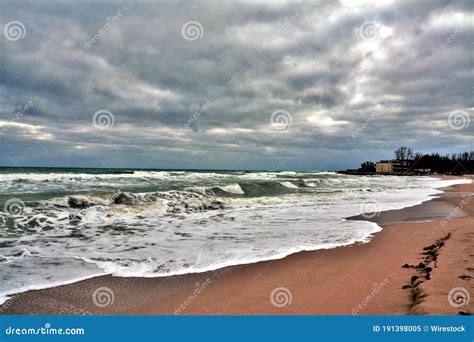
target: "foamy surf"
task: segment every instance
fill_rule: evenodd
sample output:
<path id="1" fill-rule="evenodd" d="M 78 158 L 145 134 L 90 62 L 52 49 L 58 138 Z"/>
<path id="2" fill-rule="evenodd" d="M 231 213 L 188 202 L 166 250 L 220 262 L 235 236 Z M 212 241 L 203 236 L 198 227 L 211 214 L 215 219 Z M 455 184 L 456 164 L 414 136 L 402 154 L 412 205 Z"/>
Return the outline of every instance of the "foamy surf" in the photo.
<path id="1" fill-rule="evenodd" d="M 0 205 L 11 199 L 21 200 L 24 205 L 21 215 L 0 214 L 0 224 L 6 227 L 0 234 L 0 261 L 2 269 L 0 276 L 0 296 L 5 300 L 9 295 L 23 291 L 60 285 L 100 275 L 156 277 L 214 270 L 222 267 L 281 258 L 295 252 L 337 247 L 366 242 L 381 228 L 370 222 L 345 220 L 344 218 L 362 213 L 361 203 L 378 203 L 379 210 L 398 209 L 420 203 L 441 192 L 437 188 L 470 181 L 466 180 L 442 180 L 425 177 L 360 177 L 314 172 L 196 172 L 170 171 L 136 171 L 132 174 L 88 174 L 83 172 L 0 174 Z"/>
<path id="2" fill-rule="evenodd" d="M 280 185 L 287 188 L 294 189 L 299 189 L 297 188 L 299 187 L 294 184 L 288 181 L 284 181 L 286 182 L 280 182 Z"/>
<path id="3" fill-rule="evenodd" d="M 223 191 L 233 194 L 239 195 L 243 195 L 244 193 L 244 192 L 240 186 L 240 185 L 236 183 L 237 184 L 231 184 L 223 186 L 217 187 Z"/>

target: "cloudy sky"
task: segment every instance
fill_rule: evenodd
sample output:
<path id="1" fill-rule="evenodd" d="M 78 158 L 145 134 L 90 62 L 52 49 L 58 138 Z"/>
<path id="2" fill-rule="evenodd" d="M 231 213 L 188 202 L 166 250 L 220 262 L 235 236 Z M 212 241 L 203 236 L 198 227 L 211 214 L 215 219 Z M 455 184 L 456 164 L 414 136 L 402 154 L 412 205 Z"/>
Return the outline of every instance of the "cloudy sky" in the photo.
<path id="1" fill-rule="evenodd" d="M 392 152 L 398 145 L 409 145 L 418 151 L 447 153 L 474 149 L 473 1 L 369 1 L 255 2 L 209 1 L 109 1 L 101 2 L 23 1 L 5 0 L 0 5 L 2 35 L 0 41 L 0 166 L 24 166 L 261 169 L 337 169 L 357 166 L 364 161 L 392 157 Z"/>

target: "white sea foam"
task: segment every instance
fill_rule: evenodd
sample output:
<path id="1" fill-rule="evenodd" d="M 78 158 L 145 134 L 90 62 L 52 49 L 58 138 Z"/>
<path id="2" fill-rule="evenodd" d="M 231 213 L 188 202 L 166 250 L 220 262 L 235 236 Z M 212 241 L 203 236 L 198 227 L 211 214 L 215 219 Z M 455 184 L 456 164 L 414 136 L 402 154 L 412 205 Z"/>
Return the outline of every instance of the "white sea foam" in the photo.
<path id="1" fill-rule="evenodd" d="M 27 200 L 22 217 L 14 218 L 15 229 L 4 230 L 0 238 L 2 245 L 0 249 L 0 295 L 4 300 L 13 293 L 58 285 L 103 274 L 152 277 L 207 271 L 227 266 L 280 258 L 298 251 L 330 248 L 368 241 L 372 234 L 380 230 L 380 226 L 364 221 L 348 221 L 343 218 L 362 213 L 360 204 L 366 201 L 378 201 L 381 210 L 398 209 L 420 203 L 441 192 L 437 188 L 471 181 L 467 180 L 442 180 L 425 177 L 358 177 L 325 173 L 273 173 L 269 172 L 236 174 L 202 173 L 145 172 L 138 177 L 138 172 L 132 175 L 106 175 L 110 180 L 97 187 L 97 175 L 76 185 L 63 180 L 64 174 L 49 176 L 57 182 L 44 182 L 49 190 L 62 186 L 71 191 L 77 188 L 88 193 L 48 197 L 39 190 L 34 195 L 41 198 L 39 210 Z M 80 196 L 96 204 L 86 208 L 75 208 L 68 205 L 68 196 Z M 145 175 L 159 181 L 145 184 L 152 192 L 132 191 L 142 185 Z M 114 200 L 120 192 L 113 185 L 118 179 L 123 187 L 119 189 L 126 192 L 117 205 Z M 219 197 L 209 190 L 217 188 L 224 191 Z M 0 222 L 11 222 L 11 218 L 0 214 Z M 280 183 L 293 184 L 282 193 Z M 42 181 L 30 179 L 32 187 Z M 18 179 L 18 175 L 7 175 L 10 179 Z M 22 233 L 22 225 L 29 228 Z M 256 193 L 261 189 L 264 196 Z M 248 188 L 254 191 L 243 192 Z M 6 186 L 0 182 L 0 188 Z"/>
<path id="2" fill-rule="evenodd" d="M 243 195 L 244 193 L 244 191 L 242 189 L 239 184 L 235 183 L 236 184 L 231 184 L 223 186 L 219 186 L 219 190 L 220 189 L 226 192 L 239 195 Z"/>
<path id="3" fill-rule="evenodd" d="M 294 189 L 298 189 L 298 186 L 297 186 L 289 181 L 284 181 L 286 182 L 280 182 L 280 186 L 281 185 L 284 187 Z"/>

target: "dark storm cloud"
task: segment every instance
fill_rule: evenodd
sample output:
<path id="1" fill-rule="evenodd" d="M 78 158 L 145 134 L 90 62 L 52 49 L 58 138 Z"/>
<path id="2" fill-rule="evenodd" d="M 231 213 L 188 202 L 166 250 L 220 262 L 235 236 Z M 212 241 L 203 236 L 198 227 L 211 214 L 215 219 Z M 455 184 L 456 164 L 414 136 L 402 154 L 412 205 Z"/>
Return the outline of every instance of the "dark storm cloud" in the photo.
<path id="1" fill-rule="evenodd" d="M 474 132 L 472 52 L 474 37 L 472 23 L 473 7 L 470 1 L 448 1 L 437 3 L 430 1 L 392 2 L 343 0 L 340 4 L 332 1 L 310 2 L 240 3 L 214 1 L 192 2 L 155 2 L 123 1 L 94 3 L 34 1 L 2 1 L 1 28 L 16 20 L 25 26 L 25 36 L 19 40 L 2 35 L 0 54 L 0 91 L 1 164 L 124 167 L 219 168 L 333 168 L 350 167 L 365 159 L 387 158 L 398 144 L 411 144 L 416 150 L 449 152 L 472 149 Z M 94 113 L 103 109 L 113 114 L 105 129 L 93 121 Z M 270 123 L 273 112 L 282 113 L 288 127 L 282 130 Z M 19 116 L 21 110 L 30 100 L 34 105 Z M 453 111 L 461 121 L 448 121 Z M 182 29 L 192 21 L 195 31 Z"/>

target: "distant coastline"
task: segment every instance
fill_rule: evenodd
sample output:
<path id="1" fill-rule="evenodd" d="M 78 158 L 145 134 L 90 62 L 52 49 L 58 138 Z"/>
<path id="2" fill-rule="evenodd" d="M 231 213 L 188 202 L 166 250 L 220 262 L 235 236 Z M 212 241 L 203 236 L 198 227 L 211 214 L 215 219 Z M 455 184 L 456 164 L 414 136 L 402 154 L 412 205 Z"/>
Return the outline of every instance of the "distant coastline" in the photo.
<path id="1" fill-rule="evenodd" d="M 459 153 L 454 153 L 443 156 L 438 153 L 426 154 L 419 152 L 414 152 L 412 148 L 403 146 L 398 148 L 394 151 L 394 159 L 385 160 L 381 160 L 377 162 L 367 161 L 361 164 L 360 168 L 356 169 L 348 169 L 337 172 L 341 174 L 358 175 L 375 175 L 379 174 L 388 175 L 463 175 L 474 173 L 474 151 Z"/>

